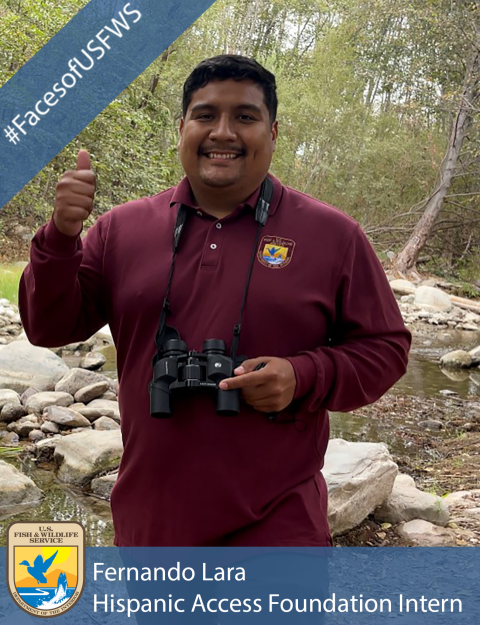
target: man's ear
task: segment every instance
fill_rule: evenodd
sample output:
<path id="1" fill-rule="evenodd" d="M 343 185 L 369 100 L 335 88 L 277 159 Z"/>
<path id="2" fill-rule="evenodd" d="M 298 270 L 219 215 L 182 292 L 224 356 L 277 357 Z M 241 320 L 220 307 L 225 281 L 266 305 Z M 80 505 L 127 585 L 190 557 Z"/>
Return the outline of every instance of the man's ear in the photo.
<path id="1" fill-rule="evenodd" d="M 276 149 L 276 143 L 278 136 L 278 121 L 275 121 L 272 125 L 272 133 L 273 151 L 277 150 Z"/>
<path id="2" fill-rule="evenodd" d="M 183 116 L 180 121 L 179 128 L 178 132 L 179 132 L 178 140 L 177 145 L 177 149 L 179 149 L 181 145 L 183 132 L 184 126 L 185 124 Z"/>

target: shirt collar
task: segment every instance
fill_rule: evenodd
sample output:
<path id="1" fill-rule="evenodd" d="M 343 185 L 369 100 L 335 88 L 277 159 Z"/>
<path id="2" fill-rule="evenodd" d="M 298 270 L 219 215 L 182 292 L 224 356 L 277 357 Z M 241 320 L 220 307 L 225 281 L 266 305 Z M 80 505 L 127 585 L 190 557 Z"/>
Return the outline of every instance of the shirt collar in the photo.
<path id="1" fill-rule="evenodd" d="M 194 199 L 193 193 L 188 178 L 185 176 L 175 188 L 170 202 L 170 206 L 181 203 L 194 209 L 200 208 Z M 283 186 L 279 180 L 269 173 L 268 176 L 272 181 L 274 189 L 270 208 L 269 215 L 275 214 L 282 195 Z M 236 208 L 243 209 L 248 208 L 254 210 L 260 193 L 260 185 L 247 199 Z"/>

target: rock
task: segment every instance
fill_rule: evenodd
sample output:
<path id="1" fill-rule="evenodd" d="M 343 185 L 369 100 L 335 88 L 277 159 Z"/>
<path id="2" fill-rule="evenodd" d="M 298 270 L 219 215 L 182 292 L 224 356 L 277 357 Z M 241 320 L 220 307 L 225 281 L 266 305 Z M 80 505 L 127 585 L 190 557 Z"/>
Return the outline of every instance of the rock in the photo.
<path id="1" fill-rule="evenodd" d="M 120 462 L 123 451 L 122 440 L 120 431 L 96 431 L 92 430 L 70 435 L 61 439 L 56 446 L 54 454 L 55 460 L 59 465 L 58 478 L 62 482 L 79 485 L 83 485 L 99 474 L 117 468 Z"/>
<path id="2" fill-rule="evenodd" d="M 40 392 L 40 389 L 39 389 L 35 387 L 29 387 L 29 388 L 25 390 L 22 394 L 20 398 L 21 403 L 25 406 L 26 401 L 33 395 Z"/>
<path id="3" fill-rule="evenodd" d="M 15 403 L 7 403 L 2 407 L 0 414 L 0 422 L 4 422 L 9 423 L 18 419 L 28 414 L 28 412 L 22 405 Z"/>
<path id="4" fill-rule="evenodd" d="M 329 442 L 322 472 L 328 485 L 329 497 L 329 508 L 328 513 L 329 523 L 332 535 L 338 534 L 354 527 L 363 521 L 372 511 L 384 502 L 391 493 L 398 470 L 397 466 L 393 461 L 386 446 L 381 443 L 353 443 L 338 439 L 334 439 Z"/>
<path id="5" fill-rule="evenodd" d="M 64 428 L 90 427 L 90 422 L 81 414 L 69 408 L 56 405 L 53 405 L 46 408 L 44 416 L 48 420 Z"/>
<path id="6" fill-rule="evenodd" d="M 465 323 L 461 323 L 456 326 L 457 330 L 462 330 L 467 331 L 476 332 L 480 331 L 480 326 L 479 326 L 472 324 Z"/>
<path id="7" fill-rule="evenodd" d="M 445 396 L 458 396 L 458 393 L 449 389 L 443 389 L 439 391 L 439 393 Z"/>
<path id="8" fill-rule="evenodd" d="M 7 345 L 0 350 L 0 388 L 12 389 L 20 393 L 32 386 L 36 387 L 42 391 L 53 390 L 56 384 L 66 373 L 69 369 L 62 359 L 57 356 L 49 349 L 33 346 L 27 341 L 16 341 Z"/>
<path id="9" fill-rule="evenodd" d="M 443 429 L 443 424 L 441 421 L 430 419 L 426 419 L 428 420 L 423 420 L 419 422 L 418 421 L 418 425 L 424 429 L 431 430 L 438 430 L 436 431 Z M 417 517 L 420 518 L 424 518 L 422 517 Z"/>
<path id="10" fill-rule="evenodd" d="M 34 415 L 28 415 L 19 419 L 19 420 L 9 424 L 7 427 L 7 431 L 12 431 L 18 434 L 21 438 L 26 438 L 32 430 L 39 429 L 41 425 L 39 419 Z"/>
<path id="11" fill-rule="evenodd" d="M 86 408 L 81 410 L 81 413 L 91 421 L 93 421 L 99 417 L 104 416 L 110 417 L 116 421 L 120 421 L 120 416 L 118 402 L 107 400 L 95 399 L 86 406 Z"/>
<path id="12" fill-rule="evenodd" d="M 430 310 L 438 310 L 446 312 L 450 311 L 452 308 L 452 303 L 448 294 L 441 290 L 430 286 L 419 286 L 415 292 L 415 304 L 420 307 Z"/>
<path id="13" fill-rule="evenodd" d="M 118 474 L 116 473 L 93 479 L 91 485 L 91 490 L 93 494 L 105 500 L 109 500 L 112 489 L 115 484 Z"/>
<path id="14" fill-rule="evenodd" d="M 78 390 L 75 394 L 74 398 L 76 402 L 85 404 L 101 396 L 109 390 L 110 386 L 108 381 L 101 381 L 89 385 Z"/>
<path id="15" fill-rule="evenodd" d="M 4 430 L 0 432 L 0 442 L 1 446 L 17 446 L 20 440 L 18 434 L 14 432 L 8 432 Z"/>
<path id="16" fill-rule="evenodd" d="M 44 410 L 49 406 L 60 406 L 67 407 L 73 403 L 73 398 L 69 393 L 49 391 L 47 392 L 42 392 L 32 395 L 27 401 L 25 406 L 29 412 L 33 412 L 38 415 L 42 415 Z"/>
<path id="17" fill-rule="evenodd" d="M 96 430 L 116 430 L 120 429 L 120 425 L 115 421 L 109 417 L 102 416 L 93 422 L 93 428 Z"/>
<path id="18" fill-rule="evenodd" d="M 472 366 L 476 366 L 480 365 L 480 346 L 477 347 L 469 351 L 469 353 L 472 359 Z"/>
<path id="19" fill-rule="evenodd" d="M 29 432 L 28 437 L 29 441 L 33 442 L 34 443 L 44 439 L 46 437 L 45 433 L 40 430 L 36 429 Z"/>
<path id="20" fill-rule="evenodd" d="M 444 355 L 440 359 L 440 367 L 459 368 L 467 368 L 471 367 L 472 363 L 472 359 L 471 355 L 467 352 L 462 350 L 455 350 Z"/>
<path id="21" fill-rule="evenodd" d="M 55 423 L 51 421 L 45 421 L 41 426 L 41 431 L 47 434 L 57 434 L 59 431 L 59 426 Z"/>
<path id="22" fill-rule="evenodd" d="M 445 500 L 437 496 L 422 491 L 416 488 L 414 480 L 408 475 L 401 474 L 396 477 L 391 494 L 383 504 L 375 510 L 375 520 L 381 523 L 399 523 L 403 521 L 410 521 L 416 519 L 422 519 L 438 525 L 445 526 L 449 520 L 449 510 Z"/>
<path id="23" fill-rule="evenodd" d="M 417 519 L 401 524 L 397 529 L 398 534 L 415 545 L 429 547 L 452 546 L 456 546 L 456 537 L 454 531 L 441 527 L 439 527 L 425 520 Z"/>
<path id="24" fill-rule="evenodd" d="M 390 282 L 390 287 L 392 288 L 393 292 L 402 295 L 408 295 L 416 293 L 416 286 L 407 280 L 401 279 L 396 279 L 391 281 Z"/>
<path id="25" fill-rule="evenodd" d="M 90 370 L 94 371 L 99 369 L 105 364 L 106 360 L 105 356 L 97 352 L 90 352 L 83 358 L 80 364 L 81 368 Z"/>
<path id="26" fill-rule="evenodd" d="M 116 393 L 112 391 L 108 391 L 102 395 L 98 397 L 98 399 L 114 401 L 118 401 Z"/>
<path id="27" fill-rule="evenodd" d="M 35 485 L 33 481 L 10 464 L 4 461 L 0 460 L 0 514 L 2 515 L 14 513 L 23 507 L 30 505 L 39 503 L 43 497 L 43 492 Z"/>
<path id="28" fill-rule="evenodd" d="M 444 498 L 451 512 L 452 517 L 457 521 L 472 520 L 480 520 L 480 489 L 476 489 L 476 490 L 452 492 Z"/>
<path id="29" fill-rule="evenodd" d="M 51 462 L 53 459 L 55 449 L 57 445 L 63 438 L 59 435 L 55 435 L 52 437 L 43 439 L 35 444 L 35 454 L 38 462 Z"/>
<path id="30" fill-rule="evenodd" d="M 0 412 L 6 404 L 15 404 L 20 405 L 20 398 L 19 394 L 15 391 L 10 389 L 0 389 Z"/>
<path id="31" fill-rule="evenodd" d="M 55 391 L 60 392 L 67 392 L 73 396 L 82 388 L 98 382 L 109 380 L 106 376 L 84 369 L 78 368 L 73 368 L 60 380 L 58 382 L 55 387 Z"/>

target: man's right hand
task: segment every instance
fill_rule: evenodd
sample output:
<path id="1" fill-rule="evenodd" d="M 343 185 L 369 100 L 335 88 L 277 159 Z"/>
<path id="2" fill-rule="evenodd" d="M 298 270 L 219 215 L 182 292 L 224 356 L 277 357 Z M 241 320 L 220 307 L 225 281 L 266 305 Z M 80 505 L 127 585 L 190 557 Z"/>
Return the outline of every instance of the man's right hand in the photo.
<path id="1" fill-rule="evenodd" d="M 80 150 L 77 157 L 77 170 L 65 172 L 58 183 L 56 189 L 55 209 L 53 215 L 53 220 L 58 230 L 64 234 L 77 237 L 83 229 L 83 223 L 89 216 L 93 208 L 93 202 L 96 186 L 96 175 L 91 169 L 90 158 L 87 150 Z"/>

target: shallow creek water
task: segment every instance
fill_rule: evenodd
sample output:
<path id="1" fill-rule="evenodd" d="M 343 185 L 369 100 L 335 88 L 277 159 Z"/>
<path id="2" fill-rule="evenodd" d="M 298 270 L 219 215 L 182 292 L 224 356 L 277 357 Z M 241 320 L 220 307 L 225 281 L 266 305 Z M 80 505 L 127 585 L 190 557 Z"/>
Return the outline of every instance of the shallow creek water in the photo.
<path id="1" fill-rule="evenodd" d="M 64 521 L 71 520 L 80 522 L 85 526 L 87 546 L 109 546 L 113 544 L 113 527 L 108 503 L 68 488 L 56 481 L 52 470 L 39 469 L 31 460 L 21 461 L 17 458 L 5 458 L 31 477 L 45 493 L 45 498 L 41 504 L 10 517 L 0 519 L 0 546 L 5 544 L 7 526 L 14 521 L 29 521 L 33 519 Z M 440 391 L 448 390 L 457 393 L 459 397 L 480 396 L 480 371 L 443 372 L 436 363 L 442 354 L 455 349 L 471 349 L 480 343 L 480 337 L 471 333 L 449 331 L 439 332 L 433 337 L 419 335 L 415 338 L 407 373 L 390 392 L 399 395 L 412 395 L 420 398 L 441 396 Z M 353 441 L 364 440 L 387 443 L 392 450 L 404 454 L 414 453 L 415 449 L 409 449 L 397 434 L 397 427 L 405 427 L 401 415 L 388 420 L 392 427 L 382 429 L 375 421 L 363 416 L 340 413 L 331 413 L 331 438 L 339 437 Z M 104 353 L 108 360 L 103 371 L 116 377 L 114 348 L 107 348 Z M 76 366 L 79 359 L 72 358 L 67 362 L 71 366 Z"/>

